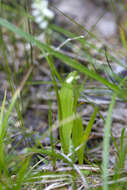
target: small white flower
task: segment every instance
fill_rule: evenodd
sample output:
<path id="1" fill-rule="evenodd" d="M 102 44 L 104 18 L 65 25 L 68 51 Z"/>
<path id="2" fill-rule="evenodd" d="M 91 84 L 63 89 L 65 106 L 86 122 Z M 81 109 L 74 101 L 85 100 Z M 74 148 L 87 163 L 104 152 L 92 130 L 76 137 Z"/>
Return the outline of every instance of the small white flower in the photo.
<path id="1" fill-rule="evenodd" d="M 71 83 L 75 80 L 81 79 L 79 78 L 81 77 L 74 72 L 72 72 L 72 74 L 71 72 L 66 80 L 66 83 L 70 84 Z"/>
<path id="2" fill-rule="evenodd" d="M 48 1 L 46 0 L 41 0 L 40 6 L 41 4 L 42 6 L 43 7 L 48 7 Z"/>
<path id="3" fill-rule="evenodd" d="M 38 15 L 39 17 L 39 14 L 38 9 L 37 11 L 36 9 L 32 11 L 32 15 L 36 18 Z"/>
<path id="4" fill-rule="evenodd" d="M 38 23 L 44 22 L 44 18 L 43 20 L 42 16 L 39 16 L 35 18 L 35 21 Z"/>
<path id="5" fill-rule="evenodd" d="M 66 81 L 66 83 L 70 84 L 74 79 L 73 75 L 72 77 L 71 75 Z"/>
<path id="6" fill-rule="evenodd" d="M 47 21 L 43 21 L 45 22 L 42 22 L 39 24 L 40 28 L 44 29 L 48 26 L 48 22 Z"/>
<path id="7" fill-rule="evenodd" d="M 46 8 L 46 9 L 43 10 L 43 13 L 47 18 L 52 19 L 54 17 L 54 13 L 50 10 Z"/>

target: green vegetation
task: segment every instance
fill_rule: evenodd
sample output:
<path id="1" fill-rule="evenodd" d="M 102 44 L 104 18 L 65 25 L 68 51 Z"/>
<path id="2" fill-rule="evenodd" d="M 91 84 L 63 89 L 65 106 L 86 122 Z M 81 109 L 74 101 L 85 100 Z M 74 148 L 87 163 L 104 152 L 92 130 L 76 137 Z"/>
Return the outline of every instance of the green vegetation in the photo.
<path id="1" fill-rule="evenodd" d="M 107 63 L 107 67 L 99 62 L 99 59 L 92 56 L 90 50 L 95 50 L 99 56 L 104 58 L 107 56 L 111 61 L 115 61 L 119 65 L 123 65 L 113 54 L 116 52 L 112 49 L 107 47 L 109 51 L 107 53 L 104 48 L 100 49 L 89 40 L 92 39 L 101 43 L 101 40 L 81 26 L 77 25 L 87 33 L 85 36 L 74 33 L 55 25 L 51 24 L 45 29 L 45 43 L 34 36 L 39 35 L 40 29 L 35 30 L 31 27 L 34 23 L 34 19 L 29 10 L 29 2 L 19 6 L 17 2 L 10 4 L 0 1 L 1 14 L 0 19 L 0 61 L 1 59 L 0 71 L 5 74 L 7 85 L 4 90 L 0 113 L 0 190 L 41 189 L 47 189 L 48 185 L 54 189 L 59 189 L 70 186 L 74 189 L 102 189 L 106 190 L 111 189 L 121 190 L 126 188 L 127 179 L 126 178 L 126 172 L 124 169 L 124 164 L 126 157 L 127 149 L 125 128 L 122 131 L 119 145 L 115 138 L 111 133 L 112 121 L 112 114 L 118 99 L 123 102 L 127 102 L 127 89 L 126 78 L 121 80 L 118 84 L 110 81 L 100 73 L 106 71 L 108 75 L 111 71 Z M 48 98 L 48 105 L 46 126 L 48 126 L 45 131 L 35 138 L 33 129 L 30 133 L 27 129 L 31 128 L 25 124 L 25 116 L 27 109 L 26 103 L 32 94 L 30 90 L 35 84 L 36 88 L 44 84 L 51 87 L 46 91 L 55 92 L 57 107 L 57 113 L 54 114 L 52 110 L 53 103 L 53 97 Z M 88 144 L 93 127 L 97 120 L 97 116 L 102 119 L 104 126 L 104 134 L 102 150 L 102 160 L 89 161 L 87 154 L 90 150 Z M 97 95 L 102 93 L 102 96 L 107 94 L 110 100 L 107 110 L 107 116 L 105 120 L 98 106 L 94 100 L 89 102 L 89 95 L 93 94 Z M 51 74 L 47 81 L 38 80 L 34 80 L 35 75 L 39 74 L 36 68 L 44 67 L 45 63 Z M 19 66 L 16 65 L 16 44 L 18 40 L 23 46 L 24 57 L 22 64 L 19 62 Z M 110 169 L 109 161 L 110 145 L 111 140 L 114 145 L 118 156 L 112 169 Z M 85 101 L 93 108 L 87 121 L 84 125 L 84 112 L 87 108 L 86 103 L 82 106 Z M 127 45 L 126 36 L 124 30 L 126 31 L 126 20 L 125 23 L 125 29 L 121 28 L 120 36 L 123 45 L 126 51 Z M 50 138 L 50 145 L 46 146 L 43 142 L 48 135 Z M 30 146 L 26 144 L 23 146 L 24 139 L 30 139 Z M 60 45 L 57 48 L 52 45 L 57 39 Z M 99 86 L 89 87 L 88 83 L 94 84 L 95 80 Z M 59 131 L 59 137 L 54 138 L 54 131 Z M 61 50 L 64 46 L 72 52 L 67 54 L 67 51 Z M 58 68 L 56 62 L 60 63 L 62 70 L 61 74 Z M 69 69 L 69 73 L 65 73 L 64 68 L 65 64 Z M 41 62 L 36 62 L 41 53 Z M 8 93 L 10 93 L 11 98 L 7 98 Z M 78 48 L 74 49 L 74 42 Z M 20 134 L 24 135 L 21 139 L 19 138 Z M 73 23 L 77 24 L 74 20 L 70 19 Z M 86 93 L 88 89 L 91 93 Z M 35 120 L 31 117 L 32 122 Z M 9 49 L 9 44 L 12 47 Z M 7 42 L 5 36 L 8 38 Z M 2 17 L 2 11 L 4 14 Z M 17 19 L 19 22 L 17 25 Z"/>

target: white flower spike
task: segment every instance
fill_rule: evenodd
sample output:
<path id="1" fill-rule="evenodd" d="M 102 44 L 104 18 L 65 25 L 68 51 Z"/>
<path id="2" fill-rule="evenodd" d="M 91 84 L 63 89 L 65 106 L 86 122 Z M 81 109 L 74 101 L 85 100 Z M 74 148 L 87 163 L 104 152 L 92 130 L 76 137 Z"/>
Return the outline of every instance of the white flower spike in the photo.
<path id="1" fill-rule="evenodd" d="M 35 18 L 35 22 L 38 24 L 41 29 L 45 29 L 48 25 L 49 20 L 53 19 L 54 17 L 54 12 L 51 11 L 48 7 L 48 0 L 34 0 L 34 1 L 31 6 L 32 10 L 32 14 Z"/>

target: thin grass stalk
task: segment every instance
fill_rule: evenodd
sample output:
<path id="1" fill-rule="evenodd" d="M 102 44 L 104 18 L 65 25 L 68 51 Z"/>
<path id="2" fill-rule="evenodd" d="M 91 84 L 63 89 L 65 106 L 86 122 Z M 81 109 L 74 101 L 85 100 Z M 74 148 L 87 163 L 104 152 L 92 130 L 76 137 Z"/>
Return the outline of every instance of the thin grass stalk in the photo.
<path id="1" fill-rule="evenodd" d="M 116 99 L 116 94 L 114 94 L 111 101 L 109 108 L 107 117 L 105 125 L 104 137 L 103 148 L 103 155 L 102 170 L 103 186 L 103 190 L 108 190 L 108 174 L 109 176 L 108 172 L 109 160 L 109 156 L 110 140 L 111 127 L 112 119 L 112 112 L 115 105 Z"/>
<path id="2" fill-rule="evenodd" d="M 56 163 L 55 150 L 54 142 L 53 133 L 52 127 L 53 123 L 52 118 L 52 114 L 51 105 L 52 105 L 50 101 L 49 104 L 49 120 L 50 134 L 50 138 L 52 153 L 52 157 L 51 158 L 53 165 L 54 170 L 56 167 Z"/>

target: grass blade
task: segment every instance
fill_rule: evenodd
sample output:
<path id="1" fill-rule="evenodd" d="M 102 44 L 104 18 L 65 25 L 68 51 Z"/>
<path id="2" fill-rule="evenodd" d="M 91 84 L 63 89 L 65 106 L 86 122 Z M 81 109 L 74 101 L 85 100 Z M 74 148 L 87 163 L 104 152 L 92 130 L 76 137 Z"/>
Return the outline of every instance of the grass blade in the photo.
<path id="1" fill-rule="evenodd" d="M 73 122 L 72 138 L 72 141 L 75 148 L 76 148 L 82 144 L 83 132 L 83 125 L 81 117 L 79 115 L 79 118 L 76 118 Z M 77 153 L 77 157 L 79 164 L 83 164 L 84 154 L 84 146 L 83 146 L 76 151 Z"/>
<path id="2" fill-rule="evenodd" d="M 85 146 L 87 141 L 93 126 L 94 120 L 95 122 L 96 115 L 98 111 L 98 109 L 96 106 L 95 109 L 91 117 L 87 126 L 85 130 L 85 133 L 82 139 L 82 143 L 84 144 L 84 148 Z"/>
<path id="3" fill-rule="evenodd" d="M 112 120 L 112 112 L 115 104 L 116 94 L 114 94 L 114 96 L 112 98 L 109 108 L 107 117 L 105 127 L 104 137 L 103 148 L 103 161 L 102 165 L 103 175 L 102 173 L 103 181 L 103 190 L 108 190 L 108 170 L 109 154 L 109 150 L 110 134 L 112 132 L 110 132 Z"/>

